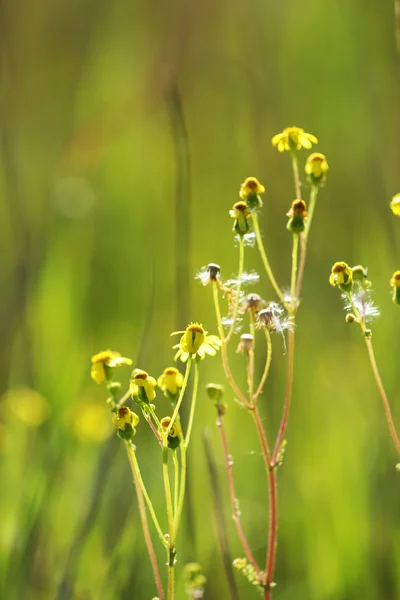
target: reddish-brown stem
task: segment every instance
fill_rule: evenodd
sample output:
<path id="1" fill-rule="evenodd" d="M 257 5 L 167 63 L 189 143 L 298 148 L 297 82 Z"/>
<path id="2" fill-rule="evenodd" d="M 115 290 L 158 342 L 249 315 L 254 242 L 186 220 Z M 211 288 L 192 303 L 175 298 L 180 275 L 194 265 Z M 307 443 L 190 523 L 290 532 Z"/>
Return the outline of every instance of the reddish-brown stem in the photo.
<path id="1" fill-rule="evenodd" d="M 393 419 L 388 399 L 385 391 L 383 385 L 377 365 L 372 344 L 371 338 L 365 336 L 365 340 L 367 347 L 371 365 L 373 372 L 384 407 L 387 420 L 391 436 L 395 445 L 398 454 L 400 454 L 400 443 L 393 420 Z"/>
<path id="2" fill-rule="evenodd" d="M 232 461 L 229 453 L 226 434 L 222 415 L 218 411 L 217 424 L 220 431 L 223 450 L 228 481 L 228 485 L 232 507 L 232 516 L 244 551 L 249 561 L 254 567 L 258 575 L 260 573 L 260 569 L 252 553 L 241 523 L 239 506 L 238 505 L 238 500 L 236 496 L 232 468 Z"/>
<path id="3" fill-rule="evenodd" d="M 294 358 L 294 347 L 295 335 L 293 330 L 289 330 L 288 339 L 288 351 L 287 374 L 284 404 L 283 412 L 272 458 L 272 464 L 275 465 L 280 448 L 285 434 L 288 421 L 291 399 L 293 378 Z"/>
<path id="4" fill-rule="evenodd" d="M 125 442 L 129 461 L 134 481 L 138 502 L 139 513 L 140 517 L 145 541 L 150 560 L 152 566 L 154 579 L 156 584 L 158 595 L 160 600 L 164 600 L 164 594 L 160 574 L 158 568 L 156 557 L 150 534 L 143 495 L 137 475 L 136 471 L 132 463 L 128 445 L 129 442 Z"/>
<path id="5" fill-rule="evenodd" d="M 278 510 L 277 509 L 277 489 L 276 472 L 271 463 L 271 458 L 267 440 L 261 421 L 257 405 L 252 412 L 260 440 L 269 486 L 269 524 L 268 547 L 266 562 L 265 579 L 264 583 L 266 587 L 264 600 L 270 600 L 272 591 L 271 585 L 273 578 L 275 563 L 277 540 Z"/>

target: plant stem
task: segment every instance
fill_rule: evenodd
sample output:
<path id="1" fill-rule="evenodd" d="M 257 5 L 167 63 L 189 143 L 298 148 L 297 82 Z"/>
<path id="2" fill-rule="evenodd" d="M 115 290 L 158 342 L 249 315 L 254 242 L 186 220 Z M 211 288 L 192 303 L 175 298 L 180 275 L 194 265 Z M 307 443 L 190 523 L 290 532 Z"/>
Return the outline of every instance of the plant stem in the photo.
<path id="1" fill-rule="evenodd" d="M 299 173 L 298 162 L 297 154 L 296 150 L 291 150 L 291 157 L 293 172 L 296 197 L 297 201 L 298 200 L 302 199 L 301 190 L 301 185 Z"/>
<path id="2" fill-rule="evenodd" d="M 295 312 L 297 308 L 296 287 L 297 269 L 298 257 L 299 235 L 298 233 L 294 233 L 293 236 L 292 262 L 291 279 L 291 303 L 290 310 L 291 316 L 294 316 Z"/>
<path id="3" fill-rule="evenodd" d="M 269 524 L 268 547 L 266 562 L 265 577 L 265 584 L 266 588 L 264 600 L 270 600 L 272 593 L 271 584 L 273 580 L 277 543 L 278 512 L 276 471 L 271 462 L 271 457 L 267 441 L 258 410 L 257 405 L 252 412 L 255 422 L 261 445 L 269 486 Z"/>
<path id="4" fill-rule="evenodd" d="M 239 388 L 234 379 L 230 370 L 227 354 L 227 346 L 225 342 L 223 329 L 222 325 L 221 314 L 219 303 L 218 288 L 218 284 L 215 282 L 213 282 L 213 296 L 218 330 L 221 341 L 221 353 L 222 361 L 226 377 L 232 389 L 242 404 L 248 408 L 252 407 L 251 406 L 244 395 Z"/>
<path id="5" fill-rule="evenodd" d="M 186 366 L 185 374 L 184 379 L 176 405 L 171 419 L 168 427 L 164 435 L 165 440 L 167 439 L 174 423 L 177 418 L 187 385 L 188 380 L 190 372 L 192 360 L 192 356 L 189 356 Z"/>
<path id="6" fill-rule="evenodd" d="M 174 522 L 175 535 L 177 535 L 178 530 L 182 513 L 186 487 L 187 457 L 187 450 L 189 445 L 193 424 L 198 391 L 199 373 L 199 367 L 197 362 L 195 362 L 195 372 L 191 406 L 187 431 L 185 439 L 181 441 L 181 477 L 179 497 L 175 513 Z"/>
<path id="7" fill-rule="evenodd" d="M 266 338 L 267 346 L 267 351 L 266 362 L 263 374 L 260 383 L 254 396 L 255 401 L 261 393 L 265 384 L 269 371 L 271 363 L 272 357 L 272 349 L 271 338 L 269 330 L 266 327 L 264 330 Z"/>
<path id="8" fill-rule="evenodd" d="M 179 488 L 179 464 L 176 452 L 176 450 L 173 450 L 172 452 L 174 467 L 174 513 L 176 514 L 178 504 Z"/>
<path id="9" fill-rule="evenodd" d="M 351 292 L 347 293 L 350 303 L 360 325 L 367 348 L 370 362 L 374 377 L 383 403 L 389 430 L 398 454 L 400 454 L 400 442 L 394 423 L 388 399 L 383 384 L 376 361 L 371 336 L 368 332 L 368 329 L 363 318 L 354 302 L 353 297 Z"/>
<path id="10" fill-rule="evenodd" d="M 287 370 L 286 385 L 284 403 L 283 412 L 276 441 L 273 454 L 272 464 L 275 465 L 277 458 L 286 430 L 290 408 L 293 380 L 295 336 L 294 331 L 290 328 L 288 336 L 288 355 Z"/>
<path id="11" fill-rule="evenodd" d="M 134 473 L 135 483 L 137 482 L 140 487 L 142 493 L 146 502 L 148 509 L 153 521 L 155 528 L 162 543 L 167 548 L 167 542 L 160 526 L 152 503 L 145 486 L 141 473 L 134 448 L 133 443 L 126 443 L 127 452 L 132 471 Z"/>
<path id="12" fill-rule="evenodd" d="M 254 315 L 251 310 L 249 314 L 250 318 L 250 333 L 253 338 L 253 344 L 252 348 L 248 351 L 248 364 L 247 375 L 248 387 L 250 402 L 253 406 L 254 400 L 254 387 L 255 365 L 255 328 Z"/>
<path id="13" fill-rule="evenodd" d="M 252 216 L 253 226 L 256 237 L 257 244 L 264 267 L 272 285 L 280 301 L 285 304 L 285 302 L 283 294 L 279 287 L 273 274 L 266 253 L 263 243 L 259 227 L 257 212 L 253 211 Z"/>
<path id="14" fill-rule="evenodd" d="M 308 236 L 311 226 L 312 221 L 315 208 L 318 191 L 318 186 L 313 184 L 311 188 L 310 199 L 308 209 L 308 214 L 305 231 L 301 234 L 300 238 L 301 246 L 301 251 L 296 290 L 296 296 L 299 300 L 301 289 L 306 261 Z"/>
<path id="15" fill-rule="evenodd" d="M 150 534 L 143 497 L 142 489 L 139 480 L 137 476 L 137 472 L 131 460 L 131 456 L 130 449 L 131 443 L 125 442 L 129 461 L 131 468 L 135 486 L 138 502 L 139 512 L 144 536 L 147 549 L 152 567 L 154 579 L 156 584 L 158 595 L 160 600 L 164 600 L 164 594 L 160 574 L 158 568 L 156 557 Z"/>
<path id="16" fill-rule="evenodd" d="M 223 450 L 228 481 L 228 485 L 232 508 L 232 516 L 244 551 L 249 561 L 254 567 L 259 576 L 260 569 L 252 553 L 241 523 L 239 504 L 236 495 L 232 469 L 232 461 L 228 449 L 227 439 L 225 429 L 223 422 L 223 416 L 218 408 L 217 426 L 220 431 Z"/>
<path id="17" fill-rule="evenodd" d="M 241 287 L 243 274 L 244 260 L 244 236 L 240 236 L 239 247 L 239 261 L 238 280 L 238 284 L 236 290 L 235 304 L 234 305 L 233 320 L 229 331 L 227 337 L 226 335 L 225 343 L 228 343 L 232 336 L 234 332 L 237 316 L 239 304 Z"/>
<path id="18" fill-rule="evenodd" d="M 175 539 L 174 518 L 170 483 L 168 461 L 168 455 L 169 451 L 168 447 L 163 447 L 163 477 L 167 512 L 168 524 L 168 544 L 167 553 L 168 561 L 167 559 L 168 571 L 168 600 L 174 600 L 175 580 Z"/>

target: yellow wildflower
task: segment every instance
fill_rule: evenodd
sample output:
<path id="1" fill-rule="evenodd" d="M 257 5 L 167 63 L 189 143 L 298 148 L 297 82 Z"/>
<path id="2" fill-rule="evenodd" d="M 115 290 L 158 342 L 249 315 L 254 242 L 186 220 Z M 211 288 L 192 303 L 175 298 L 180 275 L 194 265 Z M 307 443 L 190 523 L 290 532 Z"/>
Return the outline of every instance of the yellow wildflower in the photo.
<path id="1" fill-rule="evenodd" d="M 147 402 L 152 402 L 156 395 L 155 388 L 157 384 L 155 378 L 149 376 L 147 372 L 137 369 L 135 369 L 132 374 L 132 378 L 130 384 L 130 392 L 133 397 L 140 397 L 141 400 Z"/>
<path id="2" fill-rule="evenodd" d="M 177 421 L 174 421 L 174 422 L 171 428 L 170 428 L 168 436 L 171 437 L 181 437 L 182 433 L 180 425 Z M 160 420 L 160 424 L 162 428 L 164 433 L 167 431 L 170 425 L 171 421 L 171 417 L 165 417 Z"/>
<path id="3" fill-rule="evenodd" d="M 305 167 L 305 171 L 308 176 L 310 183 L 316 184 L 323 184 L 326 180 L 326 174 L 329 168 L 325 155 L 318 153 L 313 153 L 307 159 Z"/>
<path id="4" fill-rule="evenodd" d="M 265 192 L 265 187 L 259 182 L 257 178 L 253 177 L 247 177 L 241 185 L 239 194 L 242 199 L 246 200 L 249 195 L 257 195 Z"/>
<path id="5" fill-rule="evenodd" d="M 394 196 L 393 197 L 390 203 L 390 207 L 394 215 L 399 216 L 400 216 L 400 193 L 399 193 Z"/>
<path id="6" fill-rule="evenodd" d="M 250 228 L 250 224 L 249 220 L 251 215 L 251 213 L 245 201 L 241 201 L 234 204 L 233 208 L 229 212 L 230 216 L 235 220 L 233 228 L 233 231 L 236 231 L 239 235 L 243 235 L 248 232 Z"/>
<path id="7" fill-rule="evenodd" d="M 302 148 L 310 149 L 313 144 L 318 144 L 318 139 L 311 134 L 305 133 L 303 129 L 293 126 L 284 129 L 282 133 L 276 134 L 272 139 L 272 143 L 280 152 L 294 150 L 299 150 Z"/>
<path id="8" fill-rule="evenodd" d="M 111 372 L 109 369 L 125 365 L 132 365 L 132 360 L 126 357 L 122 357 L 120 353 L 109 350 L 106 350 L 94 355 L 91 360 L 92 364 L 91 371 L 91 378 L 97 383 L 101 383 L 111 378 Z"/>
<path id="9" fill-rule="evenodd" d="M 183 375 L 174 367 L 169 367 L 164 370 L 162 375 L 158 378 L 157 383 L 164 393 L 167 392 L 174 396 L 178 394 L 180 388 L 182 388 L 183 383 L 184 379 Z"/>
<path id="10" fill-rule="evenodd" d="M 340 261 L 342 262 L 337 262 L 333 265 L 331 273 L 329 279 L 330 284 L 333 286 L 351 286 L 353 278 L 353 271 L 346 262 Z"/>
<path id="11" fill-rule="evenodd" d="M 221 341 L 219 337 L 212 335 L 208 336 L 202 325 L 196 322 L 189 324 L 185 331 L 174 332 L 170 335 L 180 334 L 183 333 L 179 343 L 172 347 L 175 348 L 179 348 L 175 355 L 174 360 L 180 359 L 182 362 L 186 362 L 190 356 L 193 358 L 198 357 L 203 360 L 206 354 L 214 356 L 221 345 Z"/>
<path id="12" fill-rule="evenodd" d="M 139 422 L 139 417 L 126 406 L 124 405 L 119 408 L 117 413 L 112 419 L 114 427 L 118 429 L 125 430 L 126 425 L 130 425 L 133 429 Z"/>

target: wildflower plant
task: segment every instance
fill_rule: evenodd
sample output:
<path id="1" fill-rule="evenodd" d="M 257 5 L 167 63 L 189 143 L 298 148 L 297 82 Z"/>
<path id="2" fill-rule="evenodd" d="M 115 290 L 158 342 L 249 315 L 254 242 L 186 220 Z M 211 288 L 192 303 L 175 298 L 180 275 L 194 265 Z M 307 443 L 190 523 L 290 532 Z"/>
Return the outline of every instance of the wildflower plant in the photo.
<path id="1" fill-rule="evenodd" d="M 112 421 L 118 436 L 124 443 L 132 473 L 138 501 L 139 512 L 147 550 L 152 567 L 159 600 L 175 600 L 175 567 L 177 559 L 176 545 L 185 497 L 186 481 L 187 455 L 194 419 L 199 380 L 199 365 L 206 355 L 215 356 L 221 345 L 219 338 L 214 335 L 208 335 L 201 324 L 196 322 L 189 324 L 186 330 L 172 334 L 182 334 L 179 343 L 173 346 L 176 360 L 180 359 L 185 365 L 184 375 L 175 366 L 167 367 L 157 379 L 142 369 L 136 368 L 132 371 L 128 390 L 121 396 L 122 385 L 114 379 L 117 367 L 133 364 L 131 360 L 109 350 L 96 354 L 92 359 L 91 377 L 97 384 L 105 384 L 108 393 L 107 404 L 111 407 Z M 163 528 L 160 516 L 156 513 L 141 472 L 137 449 L 133 441 L 138 427 L 143 425 L 140 413 L 149 430 L 160 450 L 160 470 L 164 487 L 166 532 Z M 160 543 L 166 551 L 167 579 L 167 590 L 165 594 L 151 535 L 147 514 L 149 514 Z M 199 566 L 195 572 L 191 569 L 187 586 L 188 594 L 193 598 L 201 598 L 204 590 L 205 579 Z M 194 379 L 187 428 L 183 429 L 180 418 L 180 409 L 185 398 L 191 369 L 194 369 Z M 158 417 L 156 405 L 156 395 L 161 392 L 171 403 L 171 415 Z"/>
<path id="2" fill-rule="evenodd" d="M 265 465 L 266 479 L 269 492 L 269 528 L 264 569 L 259 565 L 255 558 L 242 523 L 225 425 L 227 414 L 227 405 L 224 399 L 224 388 L 219 384 L 208 384 L 206 391 L 216 409 L 218 429 L 220 433 L 233 518 L 244 555 L 234 560 L 234 567 L 245 576 L 249 583 L 260 591 L 264 600 L 271 600 L 274 587 L 274 576 L 277 546 L 278 520 L 277 470 L 282 463 L 286 444 L 285 435 L 289 416 L 292 392 L 294 360 L 295 324 L 299 304 L 307 251 L 308 238 L 319 189 L 325 182 L 329 164 L 323 154 L 315 153 L 308 157 L 304 169 L 309 195 L 308 206 L 302 196 L 302 188 L 299 171 L 298 154 L 304 148 L 309 149 L 318 142 L 316 137 L 297 127 L 290 127 L 273 137 L 272 144 L 281 152 L 289 152 L 294 180 L 294 197 L 289 210 L 287 228 L 292 238 L 292 262 L 290 275 L 282 278 L 284 284 L 289 281 L 289 294 L 285 294 L 272 269 L 260 230 L 259 215 L 263 208 L 262 194 L 266 192 L 264 185 L 255 177 L 247 177 L 239 189 L 240 201 L 235 203 L 229 213 L 233 220 L 233 230 L 238 241 L 238 277 L 234 280 L 223 281 L 221 268 L 214 262 L 199 277 L 204 286 L 211 285 L 218 331 L 221 343 L 221 354 L 224 373 L 236 399 L 247 412 L 254 424 L 258 437 Z M 266 403 L 267 393 L 262 397 L 271 367 L 272 349 L 276 332 L 287 341 L 287 371 L 281 421 L 274 442 L 268 439 L 260 413 Z M 244 271 L 246 239 L 249 235 L 254 237 L 265 271 L 275 297 L 266 300 L 267 286 L 263 283 L 263 295 L 256 292 L 245 294 L 243 289 L 248 282 Z M 246 389 L 242 389 L 230 367 L 229 356 L 230 344 L 237 335 L 237 326 L 240 319 L 245 329 L 234 344 L 234 348 L 245 357 Z M 256 381 L 256 353 L 262 353 L 264 365 L 260 380 Z M 226 316 L 221 307 L 221 297 L 226 299 Z M 257 284 L 261 284 L 257 276 L 252 278 Z"/>

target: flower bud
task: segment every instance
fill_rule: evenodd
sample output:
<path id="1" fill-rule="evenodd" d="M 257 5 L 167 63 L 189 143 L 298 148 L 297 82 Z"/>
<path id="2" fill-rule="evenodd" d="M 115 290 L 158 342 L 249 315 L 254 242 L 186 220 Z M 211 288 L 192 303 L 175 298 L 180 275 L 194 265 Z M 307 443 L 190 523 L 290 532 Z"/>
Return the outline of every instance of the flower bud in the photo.
<path id="1" fill-rule="evenodd" d="M 130 391 L 131 395 L 135 402 L 139 404 L 152 402 L 156 396 L 155 389 L 157 383 L 155 379 L 147 374 L 148 373 L 139 369 L 135 369 L 132 374 L 132 378 L 130 384 Z"/>
<path id="2" fill-rule="evenodd" d="M 351 313 L 348 313 L 345 318 L 346 323 L 350 323 L 357 322 L 357 319 L 355 315 Z"/>
<path id="3" fill-rule="evenodd" d="M 399 304 L 400 304 L 400 270 L 396 271 L 395 271 L 390 281 L 390 285 L 393 289 L 393 294 L 392 298 L 394 303 Z"/>
<path id="4" fill-rule="evenodd" d="M 242 201 L 234 204 L 233 208 L 230 211 L 230 216 L 235 219 L 233 229 L 237 234 L 242 235 L 247 234 L 250 228 L 250 223 L 249 221 L 251 214 L 246 202 Z"/>
<path id="5" fill-rule="evenodd" d="M 365 290 L 369 289 L 371 287 L 372 283 L 367 278 L 367 269 L 366 269 L 360 265 L 356 265 L 358 266 L 352 267 L 353 279 L 354 283 L 355 282 Z"/>
<path id="6" fill-rule="evenodd" d="M 158 378 L 157 383 L 158 385 L 166 396 L 175 398 L 178 394 L 183 384 L 184 378 L 182 374 L 174 367 L 169 367 L 164 370 L 162 375 Z"/>
<path id="7" fill-rule="evenodd" d="M 254 337 L 250 334 L 242 334 L 240 338 L 240 341 L 238 346 L 236 352 L 246 354 L 253 350 L 254 348 Z"/>
<path id="8" fill-rule="evenodd" d="M 214 383 L 210 383 L 206 385 L 206 390 L 207 394 L 212 401 L 216 404 L 220 403 L 222 400 L 224 395 L 225 389 L 222 385 Z"/>
<path id="9" fill-rule="evenodd" d="M 329 168 L 325 155 L 318 153 L 313 153 L 307 159 L 305 167 L 305 171 L 308 176 L 308 181 L 315 185 L 323 184 L 326 180 L 326 174 Z"/>
<path id="10" fill-rule="evenodd" d="M 182 437 L 182 432 L 180 424 L 175 420 L 168 434 L 168 447 L 172 449 L 176 449 L 179 445 Z M 163 433 L 166 433 L 170 425 L 171 421 L 171 417 L 165 417 L 160 420 L 160 423 Z"/>
<path id="11" fill-rule="evenodd" d="M 305 228 L 305 222 L 307 215 L 306 204 L 304 200 L 298 199 L 299 200 L 294 200 L 290 209 L 287 214 L 289 218 L 287 225 L 288 231 L 295 233 L 301 233 Z"/>

